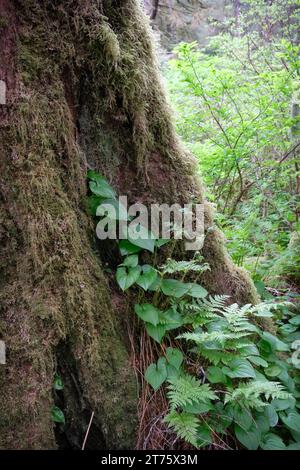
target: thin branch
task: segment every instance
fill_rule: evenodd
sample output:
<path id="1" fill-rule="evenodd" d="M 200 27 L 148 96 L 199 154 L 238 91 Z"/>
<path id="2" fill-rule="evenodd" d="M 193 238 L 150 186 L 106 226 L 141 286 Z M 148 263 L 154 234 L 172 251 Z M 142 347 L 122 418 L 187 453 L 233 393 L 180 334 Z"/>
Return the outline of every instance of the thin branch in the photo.
<path id="1" fill-rule="evenodd" d="M 82 450 L 84 450 L 90 430 L 94 416 L 94 411 L 93 411 L 91 416 L 87 430 L 85 436 L 82 447 L 81 451 Z"/>
<path id="2" fill-rule="evenodd" d="M 280 159 L 278 163 L 280 164 L 284 161 L 299 147 L 300 147 L 300 142 L 298 142 Z"/>

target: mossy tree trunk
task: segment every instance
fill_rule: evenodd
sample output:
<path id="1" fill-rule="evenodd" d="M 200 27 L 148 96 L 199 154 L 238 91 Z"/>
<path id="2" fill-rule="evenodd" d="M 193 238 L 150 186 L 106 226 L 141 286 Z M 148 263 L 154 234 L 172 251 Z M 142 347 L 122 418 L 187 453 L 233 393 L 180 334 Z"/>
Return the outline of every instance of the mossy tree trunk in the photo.
<path id="1" fill-rule="evenodd" d="M 136 0 L 114 0 L 22 1 L 0 0 L 0 80 L 5 81 L 7 90 L 6 105 L 0 105 L 0 244 L 0 298 L 1 304 L 0 339 L 6 341 L 7 365 L 0 365 L 0 448 L 33 448 L 80 447 L 92 410 L 95 414 L 89 446 L 95 448 L 132 448 L 135 444 L 137 413 L 137 383 L 129 359 L 126 323 L 128 315 L 127 302 L 108 281 L 102 267 L 101 256 L 97 256 L 93 240 L 93 225 L 85 209 L 86 183 L 85 178 L 88 165 L 102 172 L 121 194 L 127 195 L 130 202 L 175 202 L 204 201 L 193 159 L 181 146 L 175 134 L 153 54 L 150 30 Z M 212 270 L 202 279 L 210 291 L 230 294 L 238 301 L 255 301 L 254 288 L 246 274 L 234 266 L 224 251 L 222 236 L 213 226 L 210 210 L 207 205 L 206 222 L 207 233 L 203 253 Z M 67 421 L 64 435 L 57 433 L 50 412 L 54 402 L 64 408 Z M 65 390 L 54 395 L 53 380 L 55 373 L 63 374 Z"/>

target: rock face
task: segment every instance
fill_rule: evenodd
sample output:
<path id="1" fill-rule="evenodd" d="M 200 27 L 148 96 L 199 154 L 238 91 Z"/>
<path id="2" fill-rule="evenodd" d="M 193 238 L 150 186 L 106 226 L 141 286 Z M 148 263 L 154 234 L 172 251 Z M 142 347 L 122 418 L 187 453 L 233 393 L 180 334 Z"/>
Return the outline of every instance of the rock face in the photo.
<path id="1" fill-rule="evenodd" d="M 173 47 L 180 42 L 188 42 L 197 40 L 202 47 L 207 43 L 207 40 L 214 32 L 213 22 L 223 19 L 225 15 L 225 8 L 228 0 L 160 0 L 159 4 L 153 24 L 154 29 L 159 33 L 161 46 L 169 52 Z M 150 16 L 153 11 L 153 0 L 145 0 L 144 3 L 146 12 Z"/>

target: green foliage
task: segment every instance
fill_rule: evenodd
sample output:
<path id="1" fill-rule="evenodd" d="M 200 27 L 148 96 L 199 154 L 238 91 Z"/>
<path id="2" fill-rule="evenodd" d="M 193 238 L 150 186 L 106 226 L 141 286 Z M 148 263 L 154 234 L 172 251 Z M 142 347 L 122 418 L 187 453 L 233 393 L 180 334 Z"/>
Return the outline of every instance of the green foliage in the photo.
<path id="1" fill-rule="evenodd" d="M 200 424 L 199 419 L 194 415 L 190 413 L 184 412 L 179 413 L 173 410 L 165 417 L 165 420 L 174 430 L 179 437 L 189 443 L 198 448 L 199 436 L 198 431 Z"/>
<path id="2" fill-rule="evenodd" d="M 185 277 L 190 273 L 203 273 L 210 267 L 201 264 L 197 253 L 192 261 L 177 261 L 170 259 L 160 268 L 149 265 L 140 265 L 139 261 L 144 256 L 140 245 L 136 254 L 134 242 L 120 244 L 120 250 L 124 258 L 116 272 L 117 282 L 124 292 L 131 286 L 138 296 L 147 294 L 147 303 L 135 304 L 135 313 L 143 323 L 147 332 L 161 347 L 162 355 L 156 362 L 149 365 L 145 372 L 145 378 L 155 392 L 165 384 L 170 408 L 164 419 L 180 438 L 198 448 L 212 444 L 212 433 L 221 436 L 227 432 L 248 449 L 287 449 L 297 447 L 300 434 L 300 415 L 297 410 L 300 405 L 297 374 L 300 365 L 296 365 L 291 361 L 292 346 L 299 337 L 300 317 L 289 302 L 276 302 L 268 300 L 254 306 L 249 304 L 241 306 L 235 303 L 229 305 L 229 297 L 224 295 L 210 296 L 202 286 L 196 283 L 185 282 Z M 275 317 L 278 323 L 280 337 L 265 331 L 255 324 L 256 318 Z M 172 330 L 178 330 L 176 340 L 180 347 L 166 347 L 164 341 L 173 342 Z M 64 419 L 57 408 L 52 415 L 57 419 Z M 170 274 L 181 275 L 179 279 L 163 277 Z M 193 370 L 187 364 L 194 364 Z M 156 250 L 160 243 L 155 243 Z"/>
<path id="3" fill-rule="evenodd" d="M 150 364 L 145 373 L 145 378 L 150 385 L 151 385 L 154 390 L 157 390 L 163 383 L 167 378 L 168 372 L 167 374 L 166 359 L 164 358 L 159 358 L 157 364 Z"/>
<path id="4" fill-rule="evenodd" d="M 238 18 L 228 18 L 221 28 L 222 32 L 210 40 L 205 49 L 199 50 L 197 43 L 179 44 L 174 51 L 175 58 L 169 62 L 165 73 L 177 119 L 177 129 L 186 144 L 198 158 L 201 172 L 207 188 L 207 197 L 218 209 L 217 221 L 227 237 L 229 249 L 236 263 L 250 268 L 256 279 L 274 277 L 274 285 L 278 284 L 278 269 L 271 270 L 275 258 L 279 259 L 281 276 L 297 278 L 299 259 L 299 250 L 288 248 L 290 233 L 299 233 L 299 156 L 300 116 L 298 111 L 300 99 L 299 77 L 300 73 L 298 30 L 300 7 L 293 2 L 278 1 L 270 3 L 263 0 L 254 0 L 241 7 Z"/>
<path id="5" fill-rule="evenodd" d="M 179 350 L 180 349 L 168 347 L 166 351 L 166 356 L 168 361 L 171 366 L 175 367 L 176 370 L 179 370 L 184 358 L 183 353 Z"/>
<path id="6" fill-rule="evenodd" d="M 56 423 L 60 423 L 65 424 L 65 417 L 63 412 L 59 407 L 55 406 L 53 406 L 51 412 L 51 416 L 52 420 Z"/>
<path id="7" fill-rule="evenodd" d="M 136 304 L 135 307 L 135 312 L 138 316 L 140 318 L 144 321 L 148 323 L 150 323 L 155 326 L 159 323 L 160 313 L 160 311 L 151 304 L 147 304 L 141 305 Z"/>
<path id="8" fill-rule="evenodd" d="M 203 258 L 198 256 L 195 260 L 195 258 L 190 261 L 177 261 L 169 258 L 166 263 L 166 264 L 160 267 L 161 272 L 164 274 L 173 274 L 181 272 L 188 272 L 192 271 L 200 273 L 202 273 L 210 269 L 207 263 L 201 264 L 201 262 Z"/>
<path id="9" fill-rule="evenodd" d="M 61 376 L 56 374 L 54 378 L 53 387 L 55 390 L 60 391 L 58 390 L 63 390 L 64 387 L 63 382 Z"/>
<path id="10" fill-rule="evenodd" d="M 141 267 L 139 266 L 135 266 L 137 267 L 129 267 L 127 268 L 123 267 L 119 267 L 117 271 L 116 278 L 118 283 L 120 287 L 123 291 L 128 289 L 130 287 L 139 279 L 140 275 Z"/>
<path id="11" fill-rule="evenodd" d="M 108 183 L 105 178 L 100 175 L 96 172 L 91 170 L 89 170 L 87 174 L 88 177 L 90 181 L 89 183 L 89 187 L 91 191 L 94 195 L 98 196 L 104 199 L 114 199 L 116 195 L 114 190 L 113 189 Z"/>
<path id="12" fill-rule="evenodd" d="M 188 405 L 198 404 L 196 403 L 202 402 L 206 403 L 216 398 L 216 396 L 208 384 L 203 384 L 193 376 L 183 374 L 179 377 L 169 379 L 169 383 L 167 396 L 168 396 L 171 409 L 180 408 L 184 408 Z"/>

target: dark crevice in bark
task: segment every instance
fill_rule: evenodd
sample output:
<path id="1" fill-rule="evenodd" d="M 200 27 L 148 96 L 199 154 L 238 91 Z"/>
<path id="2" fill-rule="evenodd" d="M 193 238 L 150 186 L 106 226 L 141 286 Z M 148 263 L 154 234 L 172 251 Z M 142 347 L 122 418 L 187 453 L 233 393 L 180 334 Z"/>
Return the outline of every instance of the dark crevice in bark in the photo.
<path id="1" fill-rule="evenodd" d="M 64 341 L 58 346 L 56 354 L 57 362 L 57 373 L 61 376 L 64 387 L 62 391 L 54 391 L 54 404 L 64 411 L 66 419 L 66 424 L 55 424 L 55 436 L 58 448 L 64 450 L 70 449 L 77 450 L 81 449 L 93 410 L 82 390 L 80 378 L 78 374 L 78 367 L 67 341 Z M 85 447 L 86 450 L 106 450 L 106 445 L 105 440 L 100 426 L 96 419 L 94 419 L 89 431 Z"/>

